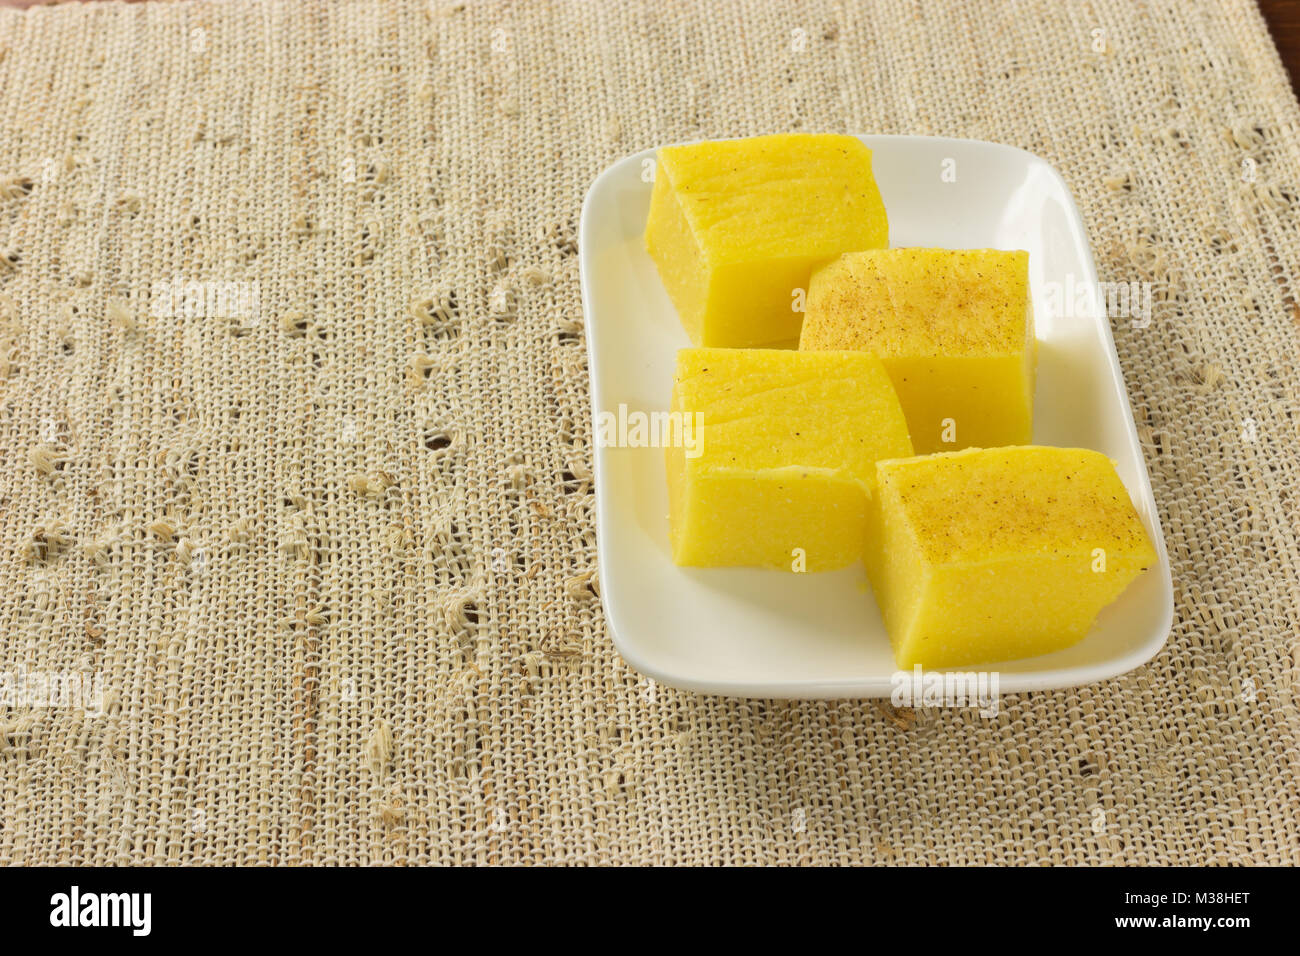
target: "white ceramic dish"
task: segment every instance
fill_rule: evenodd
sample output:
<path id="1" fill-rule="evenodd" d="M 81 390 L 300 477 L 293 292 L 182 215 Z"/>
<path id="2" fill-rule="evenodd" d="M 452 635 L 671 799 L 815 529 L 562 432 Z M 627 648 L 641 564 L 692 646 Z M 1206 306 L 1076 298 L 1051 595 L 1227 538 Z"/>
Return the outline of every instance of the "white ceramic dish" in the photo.
<path id="1" fill-rule="evenodd" d="M 999 673 L 1000 693 L 1074 686 L 1122 674 L 1147 661 L 1162 648 L 1172 624 L 1173 600 L 1168 559 L 1106 312 L 1095 297 L 1090 308 L 1057 308 L 1053 291 L 1097 288 L 1095 266 L 1079 214 L 1063 179 L 1042 159 L 1015 148 L 976 141 L 904 136 L 864 136 L 889 216 L 892 246 L 1027 249 L 1039 347 L 1034 442 L 1099 449 L 1113 458 L 1158 549 L 1159 561 L 1105 611 L 1083 642 L 1057 653 L 981 667 Z M 638 672 L 667 685 L 705 693 L 771 698 L 888 697 L 897 668 L 862 567 L 809 575 L 742 569 L 684 569 L 670 561 L 663 452 L 660 448 L 598 447 L 595 472 L 601 593 L 611 634 L 620 653 Z M 667 409 L 676 350 L 690 344 L 642 243 L 651 189 L 647 151 L 616 162 L 595 180 L 584 202 L 580 230 L 580 260 L 594 413 L 647 412 Z"/>

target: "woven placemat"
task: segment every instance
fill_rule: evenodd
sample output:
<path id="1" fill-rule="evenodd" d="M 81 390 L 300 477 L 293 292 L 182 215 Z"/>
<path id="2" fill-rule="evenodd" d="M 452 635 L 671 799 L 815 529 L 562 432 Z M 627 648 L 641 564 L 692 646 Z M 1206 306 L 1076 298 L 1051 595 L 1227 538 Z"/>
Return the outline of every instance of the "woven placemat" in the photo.
<path id="1" fill-rule="evenodd" d="M 0 713 L 0 863 L 1208 863 L 1298 861 L 1297 581 L 1300 113 L 1257 10 L 1249 3 L 800 3 L 350 3 L 234 2 L 71 6 L 0 15 L 0 671 L 10 694 Z M 605 631 L 595 575 L 590 424 L 575 222 L 590 180 L 619 156 L 664 142 L 797 129 L 964 136 L 1018 145 L 1054 162 L 1078 198 L 1104 280 L 1153 282 L 1154 321 L 1114 327 L 1172 558 L 1178 613 L 1168 646 L 1148 667 L 1091 687 L 1007 698 L 996 720 L 965 710 L 896 711 L 871 701 L 767 702 L 703 697 L 651 685 L 618 658 Z"/>

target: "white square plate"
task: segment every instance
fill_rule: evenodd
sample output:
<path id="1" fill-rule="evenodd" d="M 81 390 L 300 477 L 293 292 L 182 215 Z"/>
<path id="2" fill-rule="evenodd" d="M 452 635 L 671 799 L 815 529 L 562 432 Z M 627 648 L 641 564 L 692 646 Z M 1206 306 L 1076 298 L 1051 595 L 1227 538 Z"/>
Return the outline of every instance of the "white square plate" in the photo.
<path id="1" fill-rule="evenodd" d="M 906 136 L 863 136 L 888 213 L 892 246 L 1027 249 L 1039 349 L 1034 439 L 1037 444 L 1094 448 L 1112 457 L 1158 550 L 1159 563 L 1136 580 L 1080 644 L 1055 653 L 980 668 L 998 672 L 1001 693 L 1081 685 L 1123 673 L 1147 661 L 1162 647 L 1172 625 L 1173 601 L 1168 559 L 1106 312 L 1094 296 L 1090 308 L 1049 308 L 1048 290 L 1097 289 L 1095 266 L 1079 214 L 1062 178 L 1044 160 L 1016 148 L 976 141 Z M 670 558 L 663 449 L 597 446 L 595 464 L 600 590 L 614 644 L 632 667 L 658 682 L 697 692 L 768 698 L 889 697 L 897 665 L 862 567 L 805 575 L 760 570 L 678 568 Z M 642 242 L 650 195 L 651 150 L 613 164 L 595 180 L 584 202 L 580 228 L 580 260 L 594 412 L 660 412 L 668 407 L 676 350 L 690 345 Z M 955 181 L 944 182 L 943 170 L 955 172 Z"/>

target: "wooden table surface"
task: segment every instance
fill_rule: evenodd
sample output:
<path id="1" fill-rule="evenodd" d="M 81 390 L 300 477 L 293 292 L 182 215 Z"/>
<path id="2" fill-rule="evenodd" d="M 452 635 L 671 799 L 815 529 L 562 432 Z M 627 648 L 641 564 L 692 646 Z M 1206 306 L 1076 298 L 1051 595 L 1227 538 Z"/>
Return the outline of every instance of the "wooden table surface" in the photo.
<path id="1" fill-rule="evenodd" d="M 1281 57 L 1289 72 L 1293 88 L 1296 88 L 1300 75 L 1300 0 L 1259 0 L 1260 8 L 1268 24 Z"/>

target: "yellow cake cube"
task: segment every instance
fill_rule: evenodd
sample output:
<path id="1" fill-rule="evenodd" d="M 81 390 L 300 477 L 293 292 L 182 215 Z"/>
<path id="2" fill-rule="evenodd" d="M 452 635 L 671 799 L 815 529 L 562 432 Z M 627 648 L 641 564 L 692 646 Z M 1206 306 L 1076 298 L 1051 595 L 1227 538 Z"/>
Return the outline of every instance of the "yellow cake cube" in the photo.
<path id="1" fill-rule="evenodd" d="M 1027 273 L 1027 253 L 1020 251 L 901 248 L 848 254 L 818 269 L 811 279 L 800 349 L 861 349 L 879 355 L 896 386 L 918 454 L 1031 442 L 1036 351 Z"/>
<path id="2" fill-rule="evenodd" d="M 1039 655 L 1069 646 L 1084 638 L 1100 610 L 1117 598 L 1134 578 L 1157 561 L 1157 554 L 1112 462 L 1102 453 L 1083 449 L 1021 446 L 960 451 L 877 463 L 878 495 L 871 512 L 866 564 L 899 667 L 947 668 Z"/>
<path id="3" fill-rule="evenodd" d="M 673 441 L 666 450 L 673 559 L 680 565 L 705 566 L 744 565 L 796 571 L 817 571 L 845 566 L 860 560 L 864 552 L 868 502 L 874 491 L 876 460 L 912 454 L 904 417 L 888 377 L 879 360 L 867 353 L 748 349 L 686 349 L 679 352 L 671 403 L 673 418 L 696 430 L 690 442 Z"/>
<path id="4" fill-rule="evenodd" d="M 887 246 L 888 228 L 884 206 L 872 174 L 870 151 L 854 136 L 787 134 L 660 148 L 644 242 L 691 341 L 698 346 L 741 347 L 794 347 L 798 342 L 804 298 L 812 269 L 845 252 Z"/>

